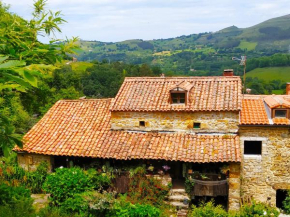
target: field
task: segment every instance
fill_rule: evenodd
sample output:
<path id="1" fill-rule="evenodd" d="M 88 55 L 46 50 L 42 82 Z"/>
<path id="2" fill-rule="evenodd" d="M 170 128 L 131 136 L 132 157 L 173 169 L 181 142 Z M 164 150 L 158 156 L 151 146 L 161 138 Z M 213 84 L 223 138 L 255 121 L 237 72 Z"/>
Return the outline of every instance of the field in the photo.
<path id="1" fill-rule="evenodd" d="M 290 82 L 290 67 L 267 67 L 265 68 L 257 68 L 247 73 L 247 77 L 256 77 L 260 79 L 262 79 L 266 81 L 277 80 L 281 80 L 286 82 Z"/>
<path id="2" fill-rule="evenodd" d="M 253 42 L 241 41 L 239 46 L 237 47 L 243 49 L 247 49 L 248 51 L 255 50 L 256 46 L 257 46 L 257 42 Z"/>

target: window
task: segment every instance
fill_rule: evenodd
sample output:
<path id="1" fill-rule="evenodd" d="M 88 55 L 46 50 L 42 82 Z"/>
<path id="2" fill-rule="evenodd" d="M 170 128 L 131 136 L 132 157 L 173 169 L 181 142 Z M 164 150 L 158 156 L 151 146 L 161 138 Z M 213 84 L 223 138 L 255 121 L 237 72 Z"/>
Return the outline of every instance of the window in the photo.
<path id="1" fill-rule="evenodd" d="M 286 118 L 287 116 L 287 110 L 277 110 L 276 108 L 275 113 L 275 117 L 280 118 Z"/>
<path id="2" fill-rule="evenodd" d="M 139 126 L 141 127 L 145 127 L 145 121 L 139 121 Z"/>
<path id="3" fill-rule="evenodd" d="M 171 93 L 171 99 L 173 104 L 185 104 L 185 93 Z"/>
<path id="4" fill-rule="evenodd" d="M 247 155 L 261 155 L 262 153 L 262 141 L 244 141 L 244 154 Z"/>
<path id="5" fill-rule="evenodd" d="M 199 129 L 201 124 L 199 123 L 194 123 L 193 126 L 194 129 Z"/>

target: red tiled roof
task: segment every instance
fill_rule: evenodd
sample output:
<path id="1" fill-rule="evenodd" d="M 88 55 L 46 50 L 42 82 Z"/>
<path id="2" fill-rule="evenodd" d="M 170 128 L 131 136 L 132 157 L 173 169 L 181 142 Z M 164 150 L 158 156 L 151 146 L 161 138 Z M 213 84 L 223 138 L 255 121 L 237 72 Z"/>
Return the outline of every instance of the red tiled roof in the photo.
<path id="1" fill-rule="evenodd" d="M 245 125 L 267 125 L 269 124 L 269 120 L 265 109 L 264 103 L 262 99 L 257 98 L 255 99 L 243 99 L 242 104 L 242 109 L 240 115 L 240 124 Z"/>
<path id="2" fill-rule="evenodd" d="M 126 78 L 112 104 L 111 111 L 239 111 L 241 108 L 241 81 L 239 77 L 235 76 L 213 77 L 160 77 Z M 170 90 L 177 86 L 188 91 L 188 101 L 186 105 L 174 104 L 170 104 Z"/>
<path id="3" fill-rule="evenodd" d="M 57 102 L 44 116 L 24 137 L 25 144 L 22 151 L 32 153 L 52 155 L 78 156 L 99 158 L 130 159 L 161 159 L 174 161 L 197 162 L 241 162 L 239 137 L 235 135 L 197 135 L 181 133 L 160 133 L 154 132 L 149 133 L 120 131 L 114 131 L 110 130 L 110 114 L 109 107 L 112 99 L 103 99 L 101 100 L 62 100 Z M 17 147 L 15 151 L 21 151 Z"/>
<path id="4" fill-rule="evenodd" d="M 290 120 L 287 118 L 271 118 L 271 114 L 269 112 L 269 117 L 266 110 L 267 106 L 269 110 L 269 111 L 274 108 L 278 106 L 283 106 L 287 108 L 288 108 L 288 103 L 290 106 L 290 96 L 286 95 L 244 95 L 244 99 L 242 101 L 242 109 L 240 115 L 240 124 L 243 125 L 288 125 L 290 124 Z"/>
<path id="5" fill-rule="evenodd" d="M 272 121 L 273 119 L 273 124 L 278 125 L 289 125 L 290 123 L 289 119 L 287 118 L 273 118 Z"/>
<path id="6" fill-rule="evenodd" d="M 288 95 L 269 95 L 264 98 L 264 100 L 270 108 L 274 108 L 282 106 L 288 108 L 290 108 L 290 103 L 289 99 L 290 100 Z"/>

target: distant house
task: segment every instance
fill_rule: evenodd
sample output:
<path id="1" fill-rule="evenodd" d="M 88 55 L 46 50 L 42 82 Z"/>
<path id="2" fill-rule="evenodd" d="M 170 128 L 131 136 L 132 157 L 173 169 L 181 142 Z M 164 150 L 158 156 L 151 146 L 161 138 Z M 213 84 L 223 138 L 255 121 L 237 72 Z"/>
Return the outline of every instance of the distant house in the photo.
<path id="1" fill-rule="evenodd" d="M 25 144 L 22 150 L 17 148 L 19 164 L 27 169 L 34 169 L 40 161 L 45 160 L 49 162 L 51 171 L 54 167 L 65 166 L 70 166 L 69 162 L 76 164 L 81 164 L 99 160 L 105 161 L 115 165 L 122 161 L 130 161 L 133 165 L 137 160 L 156 167 L 166 164 L 170 167 L 169 174 L 174 186 L 178 179 L 182 181 L 187 174 L 197 172 L 208 178 L 204 180 L 197 179 L 197 183 L 192 198 L 205 197 L 209 198 L 213 197 L 219 200 L 226 200 L 229 209 L 239 209 L 242 189 L 242 196 L 254 197 L 258 200 L 276 205 L 276 200 L 278 207 L 282 196 L 281 189 L 290 189 L 290 140 L 289 122 L 290 110 L 290 96 L 262 96 L 242 95 L 242 85 L 240 77 L 233 75 L 233 71 L 226 70 L 224 76 L 208 77 L 150 77 L 126 78 L 118 93 L 114 99 L 98 99 L 64 100 L 58 101 L 44 116 L 24 137 Z M 227 168 L 225 172 L 221 174 L 222 168 Z M 220 190 L 226 186 L 227 191 Z"/>

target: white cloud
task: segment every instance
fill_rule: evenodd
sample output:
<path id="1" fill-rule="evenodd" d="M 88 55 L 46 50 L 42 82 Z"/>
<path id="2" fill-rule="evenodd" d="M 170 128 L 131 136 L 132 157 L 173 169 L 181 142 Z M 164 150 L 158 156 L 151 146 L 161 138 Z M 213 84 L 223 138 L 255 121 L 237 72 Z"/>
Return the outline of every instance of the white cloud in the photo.
<path id="1" fill-rule="evenodd" d="M 240 27 L 248 27 L 271 18 L 284 15 L 289 13 L 290 1 L 286 0 L 275 0 L 277 1 L 263 0 L 258 1 L 250 0 L 239 1 L 225 0 L 123 0 L 58 0 L 49 0 L 47 7 L 54 11 L 61 10 L 68 23 L 62 27 L 63 35 L 72 36 L 79 36 L 83 39 L 87 39 L 105 41 L 118 41 L 135 38 L 148 39 L 166 38 L 208 31 L 215 31 L 233 25 Z M 32 10 L 33 0 L 4 0 L 5 3 L 11 4 L 11 11 L 27 18 Z"/>

